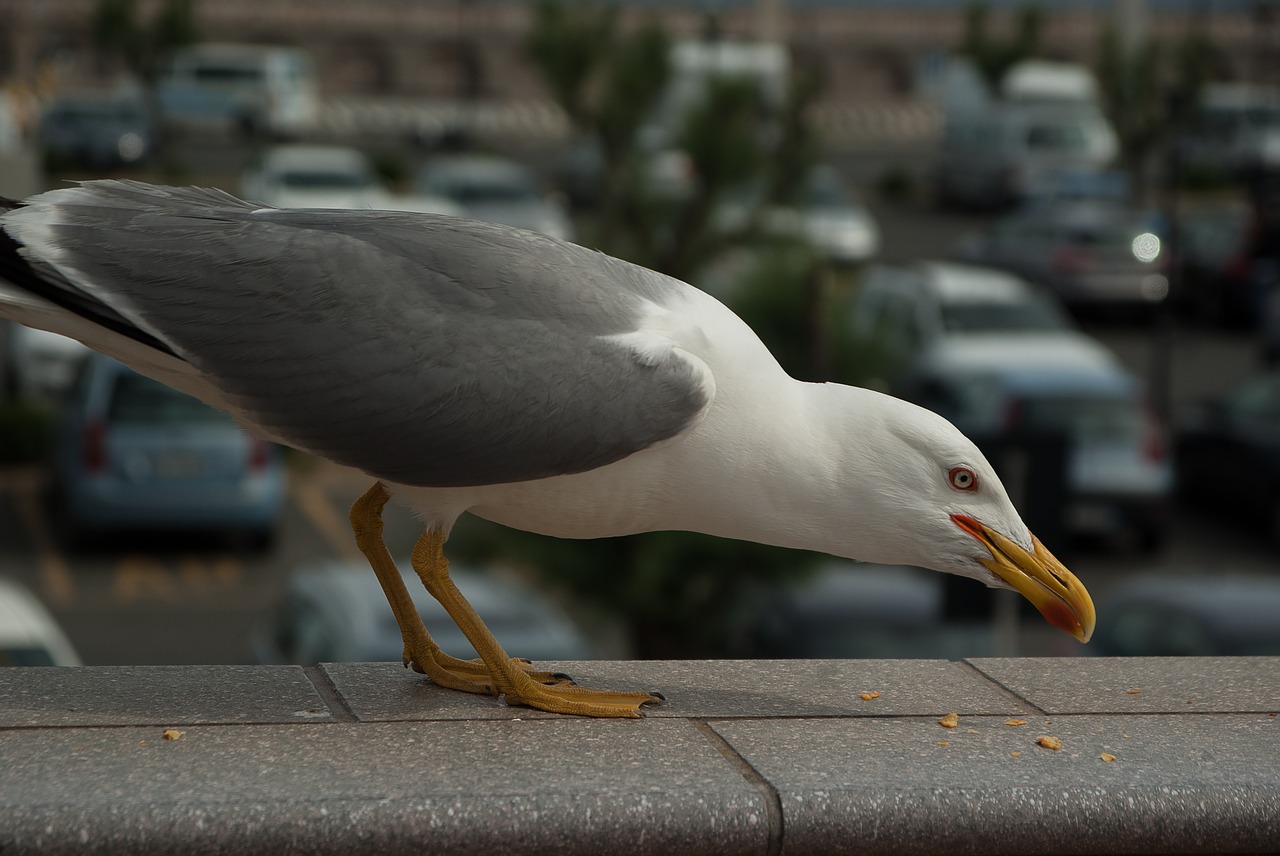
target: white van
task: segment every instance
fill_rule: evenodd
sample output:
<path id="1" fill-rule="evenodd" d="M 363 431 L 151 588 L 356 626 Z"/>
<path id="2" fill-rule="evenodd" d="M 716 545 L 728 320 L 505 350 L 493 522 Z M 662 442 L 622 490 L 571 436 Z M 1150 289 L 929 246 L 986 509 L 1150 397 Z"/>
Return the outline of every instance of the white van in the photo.
<path id="1" fill-rule="evenodd" d="M 938 166 L 937 189 L 941 202 L 984 207 L 1000 207 L 1057 193 L 1064 175 L 1085 172 L 1100 172 L 1111 166 L 1119 151 L 1118 138 L 1109 121 L 1097 107 L 1084 103 L 1033 104 L 996 102 L 986 107 L 948 117 Z"/>
<path id="2" fill-rule="evenodd" d="M 1205 86 L 1186 129 L 1179 137 L 1178 141 L 1184 164 L 1221 172 L 1232 177 L 1244 176 L 1254 171 L 1280 170 L 1280 89 L 1246 84 L 1211 84 Z"/>
<path id="3" fill-rule="evenodd" d="M 319 97 L 310 56 L 301 49 L 260 45 L 205 43 L 178 52 L 161 79 L 159 97 L 162 118 L 172 126 L 187 130 L 218 130 L 242 133 L 248 136 L 294 137 L 310 131 L 319 119 Z"/>

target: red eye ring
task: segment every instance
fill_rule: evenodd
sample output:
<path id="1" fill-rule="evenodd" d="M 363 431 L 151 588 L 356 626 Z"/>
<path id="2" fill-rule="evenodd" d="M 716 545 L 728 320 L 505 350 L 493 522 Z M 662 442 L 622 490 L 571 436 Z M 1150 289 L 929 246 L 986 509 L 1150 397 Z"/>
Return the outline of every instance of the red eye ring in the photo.
<path id="1" fill-rule="evenodd" d="M 955 489 L 965 491 L 976 491 L 978 488 L 978 478 L 976 473 L 968 467 L 962 466 L 958 466 L 949 469 L 948 476 L 950 483 Z"/>

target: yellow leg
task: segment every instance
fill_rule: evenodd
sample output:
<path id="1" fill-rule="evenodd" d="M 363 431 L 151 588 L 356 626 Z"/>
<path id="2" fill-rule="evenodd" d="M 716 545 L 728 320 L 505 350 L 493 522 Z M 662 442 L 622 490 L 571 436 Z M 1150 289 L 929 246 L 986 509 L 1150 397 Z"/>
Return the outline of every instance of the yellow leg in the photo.
<path id="1" fill-rule="evenodd" d="M 662 700 L 662 695 L 645 692 L 621 692 L 593 690 L 571 684 L 547 685 L 540 683 L 508 657 L 481 619 L 450 578 L 447 560 L 443 553 L 444 535 L 441 531 L 428 529 L 419 539 L 412 553 L 412 564 L 427 590 L 441 603 L 479 654 L 492 679 L 492 685 L 508 702 L 551 712 L 602 717 L 639 717 L 641 705 Z"/>
<path id="2" fill-rule="evenodd" d="M 390 496 L 380 482 L 376 482 L 352 506 L 349 516 L 357 544 L 375 572 L 400 628 L 404 642 L 403 660 L 405 664 L 426 675 L 436 683 L 454 689 L 477 693 L 496 694 L 488 670 L 482 662 L 457 659 L 443 652 L 430 637 L 409 595 L 400 572 L 389 553 L 382 538 L 383 525 L 381 513 Z M 529 670 L 532 680 L 554 684 L 571 682 L 568 676 L 544 672 L 534 672 L 523 662 L 519 665 Z"/>

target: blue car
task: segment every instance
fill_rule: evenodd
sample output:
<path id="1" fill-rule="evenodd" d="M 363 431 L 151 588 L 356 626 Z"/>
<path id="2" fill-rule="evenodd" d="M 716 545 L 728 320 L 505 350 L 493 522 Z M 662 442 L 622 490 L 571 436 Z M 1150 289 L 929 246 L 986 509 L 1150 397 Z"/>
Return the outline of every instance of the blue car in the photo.
<path id="1" fill-rule="evenodd" d="M 87 359 L 66 399 L 54 453 L 53 486 L 57 521 L 70 541 L 122 531 L 223 531 L 233 536 L 233 543 L 264 549 L 272 544 L 282 508 L 284 476 L 281 452 L 274 444 L 248 436 L 224 413 L 131 370 L 113 359 L 94 353 Z"/>

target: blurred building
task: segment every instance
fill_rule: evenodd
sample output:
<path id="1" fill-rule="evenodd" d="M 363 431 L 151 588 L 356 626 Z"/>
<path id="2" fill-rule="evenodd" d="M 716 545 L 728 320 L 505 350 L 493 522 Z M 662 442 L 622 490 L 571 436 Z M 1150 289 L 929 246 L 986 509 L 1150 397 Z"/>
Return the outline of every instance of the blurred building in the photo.
<path id="1" fill-rule="evenodd" d="M 202 38 L 297 45 L 313 52 L 326 96 L 375 95 L 510 100 L 542 97 L 539 77 L 532 72 L 523 47 L 535 3 L 528 0 L 194 0 Z M 649 15 L 659 15 L 676 37 L 692 37 L 712 29 L 725 38 L 753 38 L 764 32 L 789 43 L 796 59 L 818 61 L 828 74 L 828 102 L 894 100 L 911 93 L 921 67 L 953 50 L 961 41 L 968 0 L 691 0 L 681 3 L 658 0 L 612 0 L 622 6 L 624 21 L 634 23 Z M 51 64 L 68 84 L 81 85 L 109 72 L 94 52 L 88 23 L 97 0 L 0 0 L 0 80 L 33 82 Z M 1194 27 L 1218 43 L 1233 78 L 1280 81 L 1280 8 L 1274 3 L 1147 0 L 1149 36 L 1168 43 Z M 1047 57 L 1089 62 L 1096 56 L 1101 29 L 1114 18 L 1115 4 L 1059 0 L 1037 4 L 1046 12 L 1041 40 Z M 1020 2 L 989 2 L 996 32 L 1012 26 Z"/>

